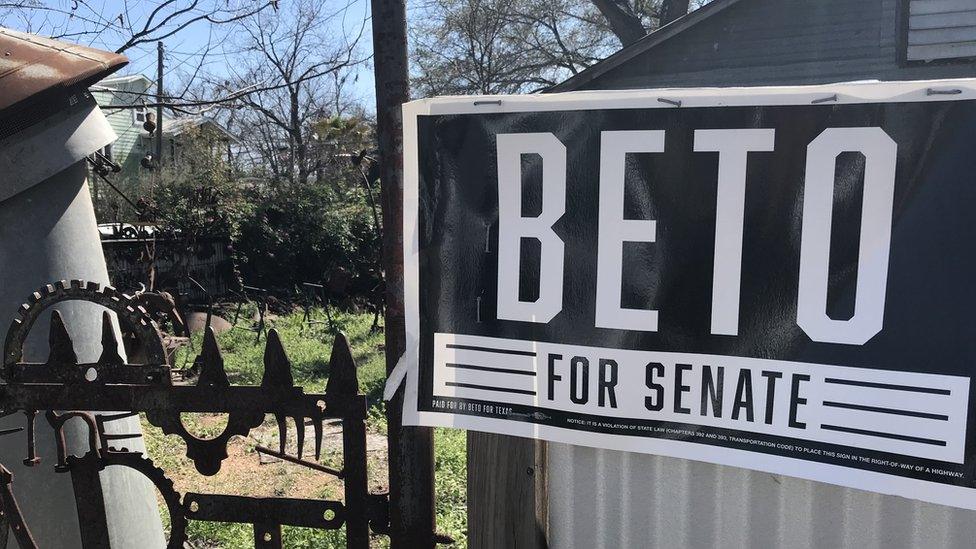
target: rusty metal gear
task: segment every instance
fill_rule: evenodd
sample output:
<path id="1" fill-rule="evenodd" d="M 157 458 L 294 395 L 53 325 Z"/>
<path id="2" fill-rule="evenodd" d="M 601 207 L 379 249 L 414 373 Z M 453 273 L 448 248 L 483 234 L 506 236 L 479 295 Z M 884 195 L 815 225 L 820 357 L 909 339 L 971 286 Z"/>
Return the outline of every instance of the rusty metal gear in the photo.
<path id="1" fill-rule="evenodd" d="M 32 327 L 43 311 L 58 303 L 66 301 L 85 301 L 98 304 L 116 313 L 120 322 L 137 337 L 145 350 L 145 359 L 147 364 L 165 364 L 165 354 L 159 329 L 142 307 L 133 305 L 130 297 L 110 286 L 102 287 L 99 283 L 79 280 L 63 281 L 46 285 L 33 293 L 27 303 L 22 304 L 6 335 L 3 362 L 7 366 L 22 360 L 24 342 Z"/>
<path id="2" fill-rule="evenodd" d="M 24 518 L 19 505 L 14 495 L 11 487 L 13 476 L 9 470 L 0 464 L 0 548 L 6 549 L 9 533 L 12 531 L 19 547 L 23 549 L 37 549 L 38 547 Z"/>
<path id="3" fill-rule="evenodd" d="M 102 450 L 98 461 L 100 471 L 106 467 L 118 465 L 138 471 L 151 481 L 164 499 L 170 519 L 171 530 L 169 540 L 167 544 L 167 549 L 182 549 L 188 540 L 187 531 L 188 521 L 184 513 L 181 495 L 175 489 L 173 481 L 167 477 L 162 469 L 156 466 L 151 459 L 138 452 L 130 452 L 123 448 L 122 451 Z M 72 456 L 69 460 L 76 459 Z"/>
<path id="4" fill-rule="evenodd" d="M 57 433 L 58 459 L 54 469 L 70 473 L 83 543 L 87 547 L 107 547 L 110 543 L 99 473 L 107 466 L 118 465 L 139 471 L 153 483 L 165 501 L 173 530 L 167 547 L 178 548 L 186 543 L 188 519 L 253 524 L 256 546 L 281 548 L 281 526 L 298 526 L 327 529 L 345 527 L 348 547 L 368 547 L 370 524 L 383 531 L 388 504 L 385 497 L 369 498 L 366 471 L 366 396 L 359 394 L 355 363 L 345 337 L 337 336 L 329 362 L 330 377 L 324 393 L 307 393 L 295 383 L 291 365 L 277 332 L 269 329 L 264 354 L 264 374 L 259 385 L 234 385 L 229 380 L 213 329 L 206 330 L 202 349 L 195 362 L 199 375 L 195 384 L 174 382 L 171 368 L 166 363 L 158 326 L 134 298 L 109 287 L 83 281 L 61 282 L 41 287 L 22 307 L 7 334 L 0 373 L 0 414 L 23 412 L 27 417 L 27 464 L 36 465 L 39 461 L 34 442 L 34 419 L 40 409 Z M 140 453 L 110 448 L 113 441 L 138 437 L 139 433 L 105 433 L 105 423 L 141 414 L 167 434 L 176 434 L 186 443 L 186 454 L 204 476 L 216 474 L 227 455 L 227 443 L 232 436 L 246 435 L 272 414 L 279 425 L 279 452 L 284 460 L 341 477 L 345 491 L 345 502 L 192 494 L 182 498 L 161 469 Z M 145 352 L 130 364 L 120 356 L 115 324 L 108 311 L 103 313 L 102 354 L 96 362 L 80 365 L 69 333 L 58 310 L 52 311 L 49 337 L 50 353 L 45 363 L 22 362 L 24 342 L 43 310 L 67 300 L 91 301 L 117 313 L 124 328 L 145 344 Z M 342 419 L 342 471 L 319 465 L 323 435 L 323 421 L 328 418 Z M 227 425 L 221 434 L 208 440 L 191 435 L 181 421 L 184 413 L 218 413 L 227 415 Z M 61 430 L 68 420 L 80 417 L 89 428 L 88 451 L 81 457 L 70 455 Z M 305 426 L 314 426 L 316 461 L 303 460 Z M 297 456 L 285 455 L 288 417 L 294 421 L 297 433 Z"/>

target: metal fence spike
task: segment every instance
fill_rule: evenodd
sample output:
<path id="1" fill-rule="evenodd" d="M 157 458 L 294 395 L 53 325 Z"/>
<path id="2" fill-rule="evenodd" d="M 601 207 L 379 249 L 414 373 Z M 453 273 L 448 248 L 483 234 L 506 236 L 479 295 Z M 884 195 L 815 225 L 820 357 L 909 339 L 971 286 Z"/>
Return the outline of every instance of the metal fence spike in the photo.
<path id="1" fill-rule="evenodd" d="M 353 395 L 358 394 L 358 380 L 356 367 L 347 338 L 343 333 L 339 331 L 335 338 L 330 359 L 329 377 L 326 388 L 326 395 L 340 394 Z"/>
<path id="2" fill-rule="evenodd" d="M 111 414 L 100 414 L 95 417 L 102 423 L 125 419 L 132 417 L 137 417 L 139 414 L 135 412 L 121 412 L 123 413 Z"/>
<path id="3" fill-rule="evenodd" d="M 300 460 L 303 457 L 305 432 L 304 431 L 304 418 L 299 416 L 293 418 L 296 426 L 297 434 L 297 455 Z"/>
<path id="4" fill-rule="evenodd" d="M 313 420 L 315 454 L 315 458 L 317 462 L 320 459 L 323 439 L 323 421 L 320 419 Z"/>
<path id="5" fill-rule="evenodd" d="M 224 362 L 216 338 L 213 328 L 208 328 L 205 332 L 203 343 L 200 355 L 195 360 L 194 364 L 200 372 L 198 386 L 225 387 L 231 386 L 230 385 L 224 366 Z"/>
<path id="6" fill-rule="evenodd" d="M 103 311 L 102 324 L 102 336 L 101 340 L 102 348 L 102 353 L 98 361 L 100 364 L 117 365 L 124 365 L 124 361 L 118 352 L 119 346 L 111 316 L 108 311 Z"/>
<path id="7" fill-rule="evenodd" d="M 51 316 L 49 342 L 50 348 L 50 352 L 47 364 L 55 366 L 64 366 L 77 365 L 77 357 L 74 350 L 71 338 L 65 326 L 61 313 L 55 309 Z"/>
<path id="8" fill-rule="evenodd" d="M 279 414 L 275 414 L 275 418 L 277 423 L 278 428 L 279 440 L 279 452 L 283 454 L 285 453 L 287 438 L 287 427 L 286 416 Z"/>
<path id="9" fill-rule="evenodd" d="M 262 386 L 269 387 L 292 387 L 294 382 L 291 370 L 291 365 L 288 359 L 279 335 L 275 329 L 271 329 L 268 333 L 264 356 L 264 373 L 262 379 Z"/>
<path id="10" fill-rule="evenodd" d="M 136 439 L 144 437 L 141 433 L 123 433 L 121 434 L 107 434 L 103 435 L 105 440 L 119 440 Z"/>
<path id="11" fill-rule="evenodd" d="M 36 430 L 36 417 L 38 412 L 34 410 L 23 410 L 26 417 L 27 456 L 23 461 L 24 465 L 30 467 L 34 466 L 40 463 L 40 458 L 37 453 L 35 432 Z"/>

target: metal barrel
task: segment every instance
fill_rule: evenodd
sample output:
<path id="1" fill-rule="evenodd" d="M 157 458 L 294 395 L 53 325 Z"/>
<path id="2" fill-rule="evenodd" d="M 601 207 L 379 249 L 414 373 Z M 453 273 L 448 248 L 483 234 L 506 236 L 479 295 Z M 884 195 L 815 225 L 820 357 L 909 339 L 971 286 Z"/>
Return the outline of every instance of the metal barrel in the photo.
<path id="1" fill-rule="evenodd" d="M 52 177 L 0 203 L 0 314 L 5 328 L 22 302 L 40 286 L 51 281 L 80 278 L 105 283 L 109 282 L 86 180 L 87 169 L 83 160 Z M 43 461 L 34 467 L 24 466 L 25 440 L 21 434 L 4 437 L 0 443 L 0 461 L 13 472 L 13 489 L 29 526 L 40 547 L 81 547 L 79 528 L 70 474 L 54 472 L 55 452 L 54 432 L 40 415 L 36 420 L 38 453 Z M 100 476 L 104 495 L 109 533 L 113 548 L 151 548 L 165 545 L 154 489 L 151 483 L 136 471 L 118 467 L 105 469 Z M 74 343 L 80 362 L 95 362 L 101 351 L 101 313 L 97 305 L 81 302 L 67 302 L 57 306 Z M 24 360 L 44 362 L 48 355 L 47 322 L 43 318 L 26 342 Z M 68 422 L 66 433 L 70 447 L 84 451 L 87 444 L 85 426 L 79 422 Z M 138 418 L 127 418 L 111 425 L 118 432 L 140 432 Z M 1 428 L 24 426 L 25 418 L 19 414 L 2 419 Z M 144 450 L 141 440 L 126 441 L 131 450 Z"/>
<path id="2" fill-rule="evenodd" d="M 87 180 L 85 157 L 117 138 L 86 89 L 88 85 L 123 66 L 128 61 L 122 56 L 0 28 L 0 41 L 8 68 L 0 77 L 0 330 L 5 332 L 23 302 L 41 286 L 60 280 L 82 279 L 109 284 Z M 28 452 L 24 433 L 11 434 L 0 440 L 0 462 L 13 473 L 12 489 L 38 547 L 63 548 L 81 547 L 81 534 L 75 496 L 84 504 L 84 494 L 74 494 L 70 473 L 55 473 L 56 458 L 54 432 L 41 413 L 35 420 L 39 464 L 30 467 L 23 464 Z M 108 538 L 113 548 L 157 548 L 165 545 L 153 484 L 136 471 L 120 467 L 108 467 L 98 475 L 104 496 Z M 102 311 L 93 303 L 65 302 L 56 307 L 63 317 L 79 361 L 96 362 L 101 352 Z M 49 353 L 47 312 L 25 342 L 24 360 L 45 362 Z M 76 455 L 87 451 L 87 426 L 75 419 L 65 424 L 65 440 Z M 129 418 L 106 425 L 112 432 L 139 433 L 138 418 Z M 26 426 L 23 413 L 0 419 L 0 429 Z M 144 450 L 141 440 L 125 440 L 131 450 Z"/>

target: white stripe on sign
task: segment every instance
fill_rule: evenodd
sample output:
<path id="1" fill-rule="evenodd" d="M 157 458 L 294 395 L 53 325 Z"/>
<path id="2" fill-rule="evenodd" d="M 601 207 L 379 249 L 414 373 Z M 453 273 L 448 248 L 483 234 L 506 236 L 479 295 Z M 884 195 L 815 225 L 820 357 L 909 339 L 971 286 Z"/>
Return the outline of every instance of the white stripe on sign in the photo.
<path id="1" fill-rule="evenodd" d="M 682 423 L 758 433 L 958 463 L 963 463 L 970 378 L 963 377 L 716 355 L 625 350 L 452 334 L 436 333 L 434 340 L 434 396 L 533 406 L 539 409 L 627 419 Z"/>

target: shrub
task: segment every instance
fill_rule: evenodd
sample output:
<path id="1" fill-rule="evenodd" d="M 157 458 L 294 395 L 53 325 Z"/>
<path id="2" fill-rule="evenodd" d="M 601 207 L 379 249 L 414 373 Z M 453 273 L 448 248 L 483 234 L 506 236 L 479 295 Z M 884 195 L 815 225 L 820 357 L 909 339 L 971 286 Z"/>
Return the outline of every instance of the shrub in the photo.
<path id="1" fill-rule="evenodd" d="M 281 294 L 293 294 L 302 282 L 324 283 L 327 295 L 348 307 L 375 303 L 382 279 L 379 269 L 380 239 L 375 211 L 361 169 L 369 163 L 364 152 L 348 153 L 367 149 L 371 142 L 371 127 L 357 119 L 332 117 L 314 124 L 318 144 L 315 168 L 306 182 L 265 176 L 259 171 L 246 175 L 231 168 L 225 157 L 226 144 L 219 135 L 200 128 L 183 133 L 175 152 L 161 170 L 140 172 L 137 181 L 123 190 L 139 207 L 138 213 L 126 206 L 125 215 L 116 217 L 119 221 L 142 222 L 156 226 L 159 238 L 167 240 L 165 248 L 156 248 L 171 260 L 193 257 L 202 243 L 218 239 L 231 242 L 233 256 L 245 284 L 266 288 Z M 107 202 L 101 210 L 120 211 Z"/>
<path id="2" fill-rule="evenodd" d="M 376 269 L 379 252 L 378 234 L 363 189 L 352 188 L 339 193 L 332 185 L 310 183 L 302 186 L 286 185 L 279 188 L 254 189 L 252 199 L 255 206 L 252 215 L 242 221 L 240 235 L 235 245 L 243 278 L 250 284 L 268 288 L 291 289 L 304 282 L 325 283 L 329 295 L 333 297 L 353 296 L 360 299 L 368 299 L 379 283 L 379 274 Z"/>

